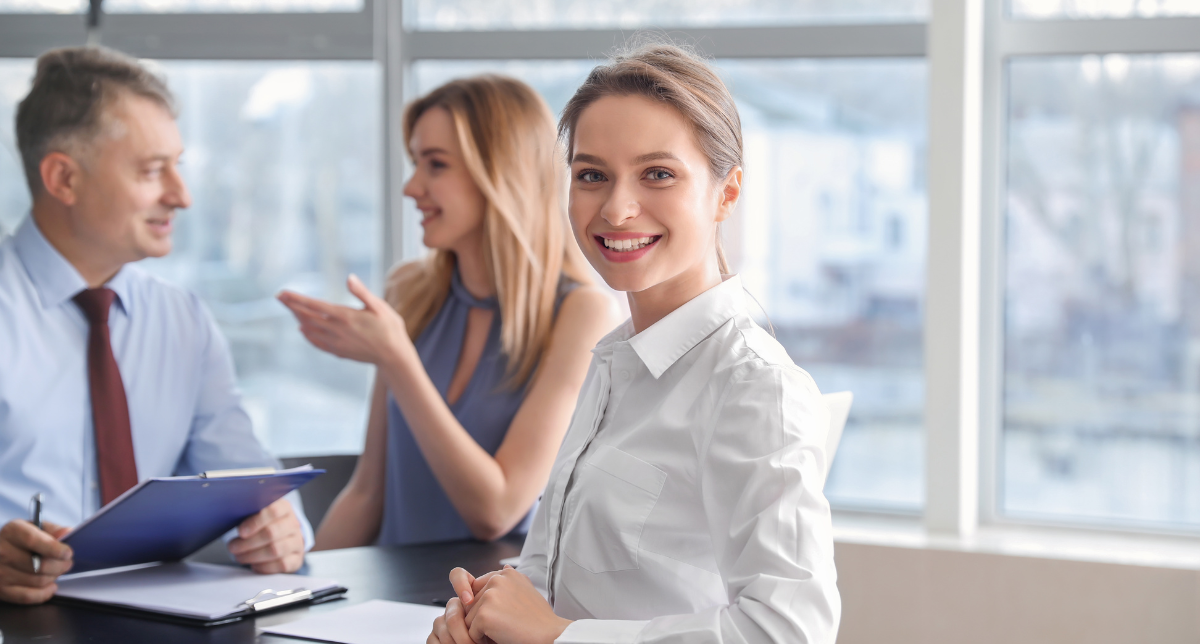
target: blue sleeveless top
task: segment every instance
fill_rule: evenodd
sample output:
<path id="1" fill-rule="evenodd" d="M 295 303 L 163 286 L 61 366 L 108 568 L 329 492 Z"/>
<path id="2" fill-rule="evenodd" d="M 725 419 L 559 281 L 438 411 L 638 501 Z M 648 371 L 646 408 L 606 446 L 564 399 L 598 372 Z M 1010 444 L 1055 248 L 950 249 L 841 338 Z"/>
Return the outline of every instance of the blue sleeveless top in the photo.
<path id="1" fill-rule="evenodd" d="M 501 350 L 499 305 L 496 298 L 479 299 L 467 292 L 455 268 L 446 302 L 414 342 L 425 369 L 439 392 L 445 398 L 462 350 L 468 314 L 471 307 L 495 310 L 485 346 L 475 370 L 459 399 L 449 406 L 455 417 L 482 448 L 494 456 L 525 397 L 529 382 L 515 389 L 505 383 L 507 360 Z M 387 440 L 385 500 L 378 545 L 394 545 L 472 539 L 473 535 L 445 493 L 419 448 L 403 415 L 389 391 L 387 411 L 388 435 Z M 560 281 L 556 302 L 556 312 L 563 299 L 578 284 L 564 277 Z M 525 534 L 537 503 L 511 532 Z"/>

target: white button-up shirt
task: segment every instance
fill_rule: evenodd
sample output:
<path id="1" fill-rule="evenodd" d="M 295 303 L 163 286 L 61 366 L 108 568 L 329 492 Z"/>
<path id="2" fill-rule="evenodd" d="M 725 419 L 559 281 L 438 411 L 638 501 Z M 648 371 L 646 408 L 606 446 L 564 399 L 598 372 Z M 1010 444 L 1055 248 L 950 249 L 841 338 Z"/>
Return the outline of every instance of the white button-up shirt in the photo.
<path id="1" fill-rule="evenodd" d="M 791 361 L 782 346 L 753 322 L 745 310 L 741 280 L 732 276 L 635 336 L 629 321 L 599 342 L 570 426 L 524 547 L 518 569 L 529 577 L 562 617 L 577 620 L 556 640 L 561 643 L 610 642 L 699 643 L 834 642 L 840 617 L 829 508 L 823 493 L 828 412 L 813 379 Z"/>

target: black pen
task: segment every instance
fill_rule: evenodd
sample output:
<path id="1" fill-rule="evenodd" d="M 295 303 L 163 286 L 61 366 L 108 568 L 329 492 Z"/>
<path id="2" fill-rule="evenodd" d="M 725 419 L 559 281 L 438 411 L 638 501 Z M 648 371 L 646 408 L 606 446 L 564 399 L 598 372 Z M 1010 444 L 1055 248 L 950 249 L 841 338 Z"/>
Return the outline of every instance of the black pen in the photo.
<path id="1" fill-rule="evenodd" d="M 42 494 L 39 492 L 34 495 L 31 500 L 32 509 L 31 512 L 31 523 L 39 530 L 43 529 L 41 516 L 43 500 Z M 41 557 L 37 554 L 32 554 L 32 568 L 35 575 L 40 573 L 41 561 Z"/>

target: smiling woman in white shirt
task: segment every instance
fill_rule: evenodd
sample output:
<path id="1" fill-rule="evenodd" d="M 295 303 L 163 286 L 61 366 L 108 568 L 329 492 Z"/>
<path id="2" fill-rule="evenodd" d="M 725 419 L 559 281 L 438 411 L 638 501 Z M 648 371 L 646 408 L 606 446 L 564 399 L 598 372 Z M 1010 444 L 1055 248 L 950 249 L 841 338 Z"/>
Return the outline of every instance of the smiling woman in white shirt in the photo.
<path id="1" fill-rule="evenodd" d="M 571 169 L 569 219 L 586 257 L 611 287 L 627 293 L 632 318 L 598 343 L 573 417 L 517 566 L 475 578 L 459 567 L 450 574 L 457 593 L 428 639 L 435 644 L 572 642 L 834 642 L 840 617 L 828 503 L 822 493 L 828 413 L 813 379 L 792 362 L 781 345 L 749 317 L 739 277 L 728 274 L 719 241 L 719 224 L 733 214 L 742 186 L 742 136 L 734 100 L 714 71 L 698 58 L 671 45 L 650 45 L 596 68 L 565 108 L 560 124 Z"/>

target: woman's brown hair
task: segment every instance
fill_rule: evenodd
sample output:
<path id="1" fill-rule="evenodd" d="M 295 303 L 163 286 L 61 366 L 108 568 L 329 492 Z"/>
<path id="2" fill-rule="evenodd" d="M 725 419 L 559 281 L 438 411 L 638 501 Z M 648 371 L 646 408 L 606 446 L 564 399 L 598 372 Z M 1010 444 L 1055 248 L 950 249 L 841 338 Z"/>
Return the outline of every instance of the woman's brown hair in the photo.
<path id="1" fill-rule="evenodd" d="M 707 157 L 714 181 L 722 181 L 734 168 L 743 165 L 743 142 L 740 119 L 734 99 L 715 71 L 700 57 L 676 45 L 664 43 L 653 43 L 634 47 L 629 51 L 615 55 L 608 63 L 595 68 L 567 104 L 559 121 L 558 132 L 566 146 L 568 163 L 573 155 L 573 132 L 583 111 L 597 100 L 609 96 L 639 96 L 671 105 L 691 123 L 699 146 Z M 730 273 L 718 233 L 716 242 L 717 260 L 721 273 Z"/>
<path id="2" fill-rule="evenodd" d="M 563 178 L 552 115 L 542 98 L 529 86 L 517 80 L 499 75 L 483 75 L 449 82 L 407 106 L 403 119 L 403 136 L 410 142 L 418 119 L 430 109 L 444 109 L 451 115 L 467 169 L 487 201 L 484 219 L 484 259 L 495 285 L 500 309 L 502 350 L 508 359 L 509 384 L 523 384 L 533 372 L 548 343 L 553 325 L 560 276 L 582 283 L 591 283 L 590 274 L 568 227 L 562 202 Z M 436 249 L 429 257 L 396 267 L 389 275 L 386 288 L 387 300 L 400 312 L 414 341 L 430 322 L 447 297 L 455 264 L 454 253 Z"/>

